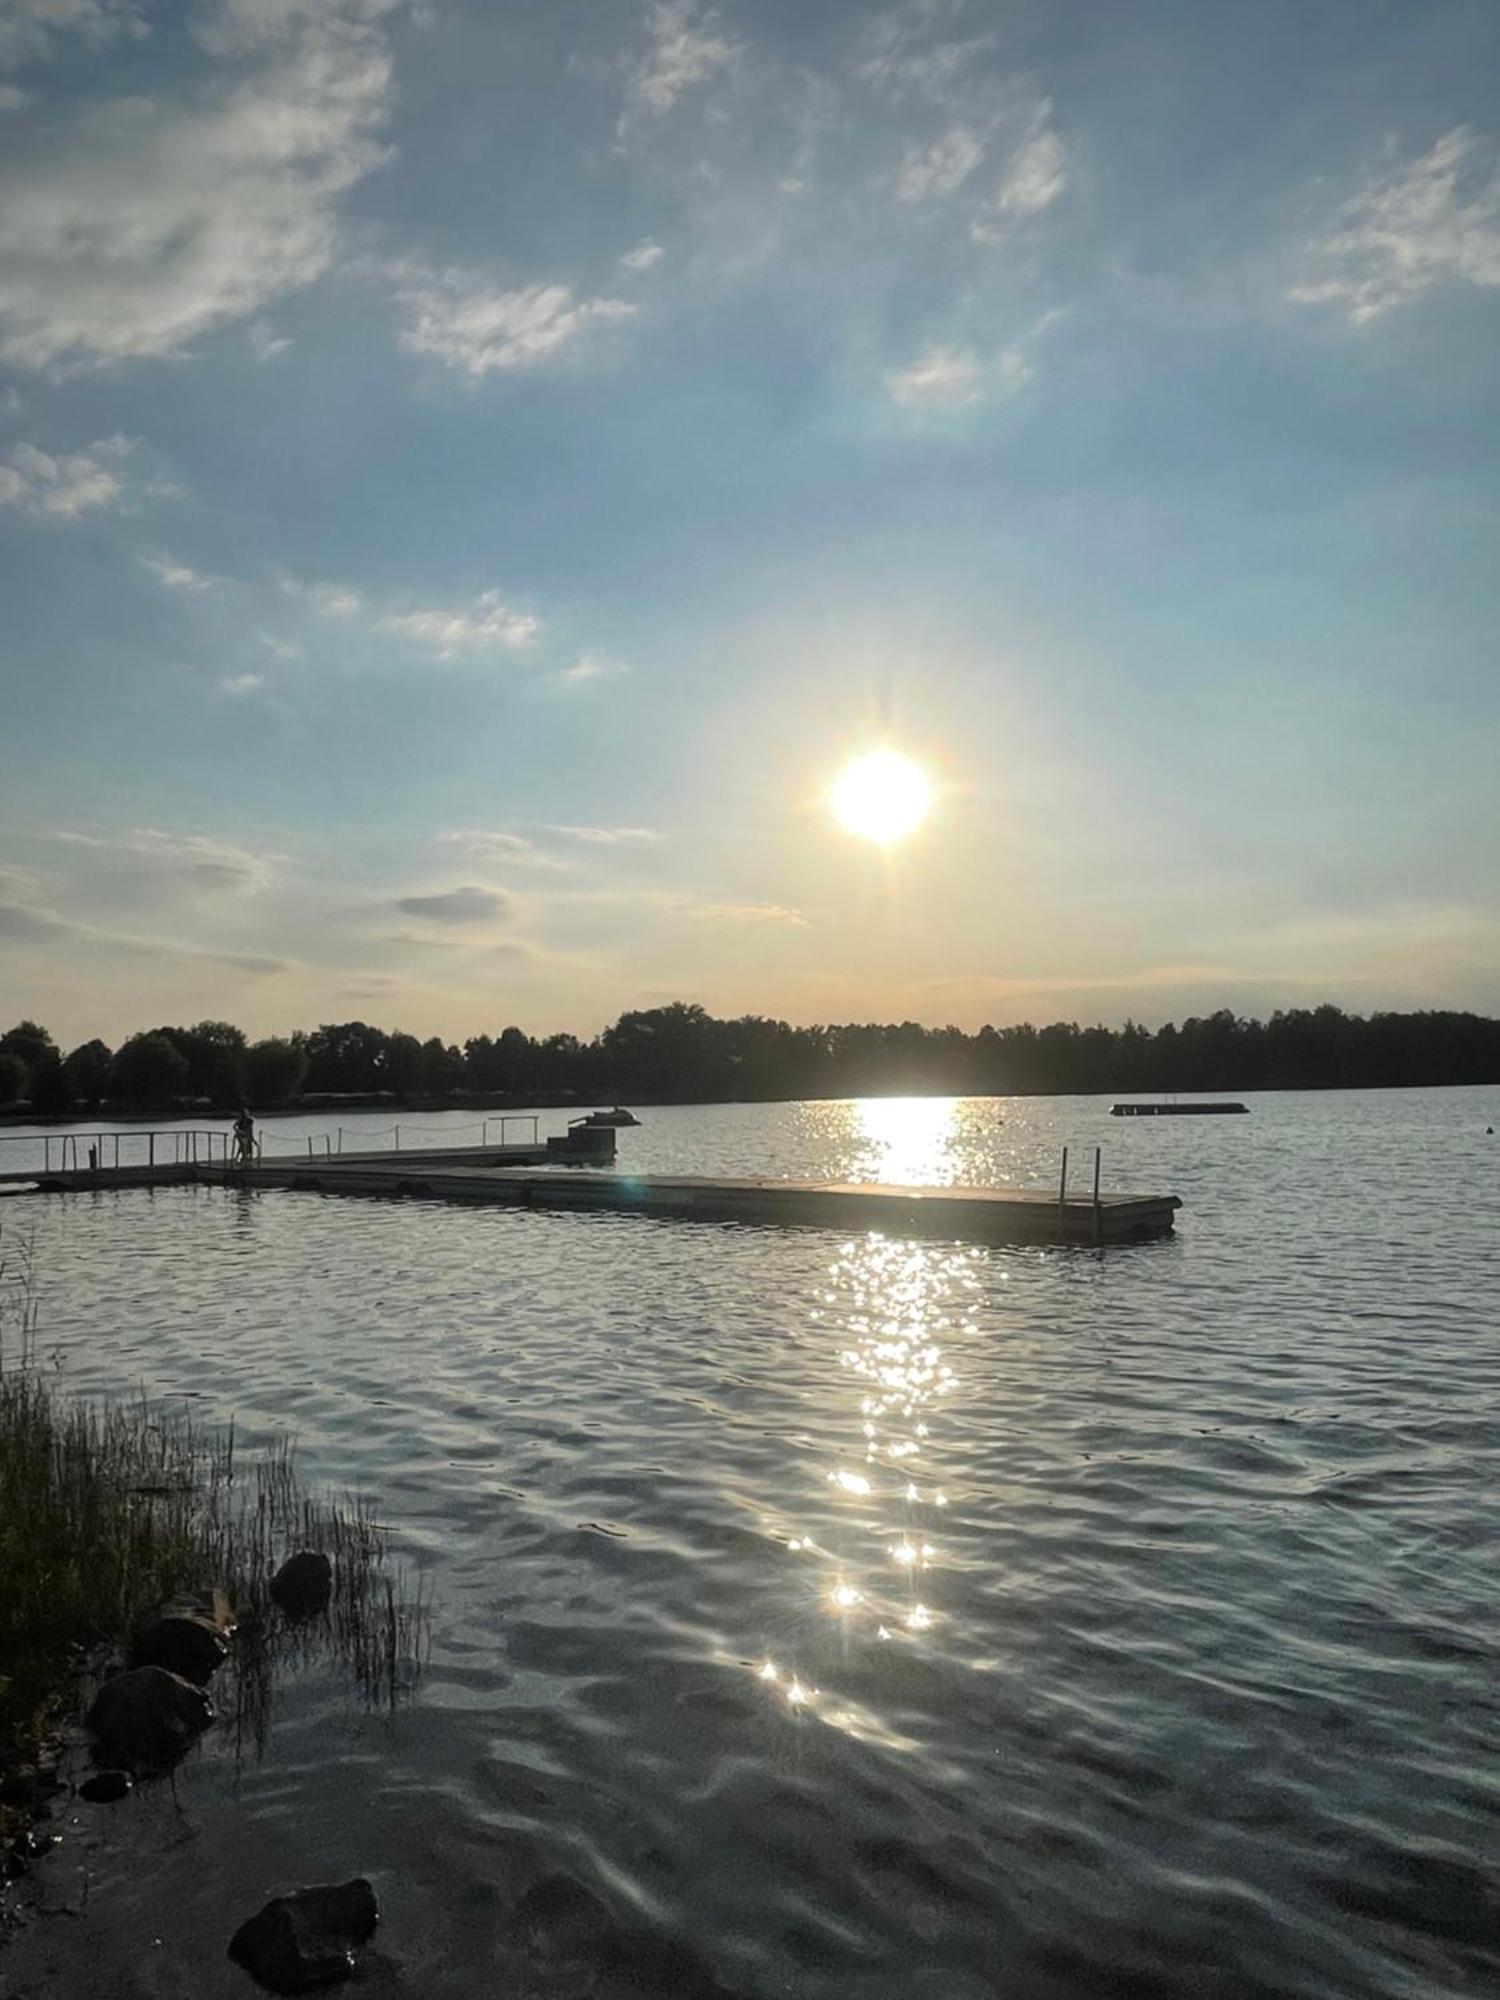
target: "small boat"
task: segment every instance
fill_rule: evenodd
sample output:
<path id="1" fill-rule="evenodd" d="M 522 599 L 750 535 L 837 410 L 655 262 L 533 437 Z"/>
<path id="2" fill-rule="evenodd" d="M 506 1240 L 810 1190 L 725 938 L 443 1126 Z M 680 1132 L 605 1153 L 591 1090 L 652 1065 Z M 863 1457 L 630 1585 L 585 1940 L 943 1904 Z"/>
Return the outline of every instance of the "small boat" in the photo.
<path id="1" fill-rule="evenodd" d="M 569 1129 L 588 1128 L 625 1128 L 638 1126 L 641 1122 L 627 1109 L 617 1106 L 610 1110 L 600 1110 L 569 1121 Z"/>

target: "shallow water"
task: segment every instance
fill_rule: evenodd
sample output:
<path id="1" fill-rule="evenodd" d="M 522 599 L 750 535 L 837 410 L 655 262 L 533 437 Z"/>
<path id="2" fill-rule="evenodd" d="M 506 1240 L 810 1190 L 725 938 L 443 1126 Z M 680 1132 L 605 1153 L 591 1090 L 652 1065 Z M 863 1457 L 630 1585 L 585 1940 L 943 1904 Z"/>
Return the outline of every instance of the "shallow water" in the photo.
<path id="1" fill-rule="evenodd" d="M 1105 1100 L 927 1101 L 650 1110 L 620 1156 L 645 1170 L 1050 1183 L 1064 1142 L 1086 1174 L 1101 1143 L 1105 1185 L 1181 1193 L 1176 1240 L 1107 1252 L 985 1249 L 587 1215 L 549 1215 L 201 1188 L 6 1203 L 4 1228 L 34 1230 L 45 1348 L 74 1389 L 188 1397 L 254 1444 L 293 1429 L 309 1478 L 369 1491 L 433 1600 L 430 1659 L 413 1699 L 384 1716 L 314 1669 L 287 1680 L 265 1758 L 238 1763 L 223 1731 L 164 1788 L 62 1817 L 49 1890 L 82 1914 L 38 1925 L 0 1958 L 0 1993 L 218 1995 L 250 1990 L 222 1953 L 235 1924 L 277 1888 L 366 1872 L 383 1899 L 381 1992 L 846 1996 L 1446 1995 L 1492 1993 L 1500 1976 L 1500 1137 L 1500 1091 L 1263 1096 L 1243 1119 L 1110 1121 Z M 614 1946 L 516 1915 L 528 1889 L 563 1870 L 608 1906 Z"/>

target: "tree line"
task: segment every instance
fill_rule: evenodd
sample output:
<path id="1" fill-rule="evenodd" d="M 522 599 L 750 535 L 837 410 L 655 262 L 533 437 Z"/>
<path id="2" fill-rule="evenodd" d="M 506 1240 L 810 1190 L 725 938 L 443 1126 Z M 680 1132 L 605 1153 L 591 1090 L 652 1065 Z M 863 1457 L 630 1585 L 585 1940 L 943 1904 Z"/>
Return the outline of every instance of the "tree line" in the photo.
<path id="1" fill-rule="evenodd" d="M 996 1095 L 1409 1086 L 1500 1082 L 1500 1021 L 1460 1011 L 1347 1014 L 1334 1005 L 1279 1011 L 1263 1022 L 1222 1011 L 1151 1029 L 1131 1021 L 1118 1028 L 1061 1023 L 963 1030 L 910 1023 L 797 1026 L 757 1016 L 718 1020 L 696 1005 L 678 1002 L 625 1014 L 589 1041 L 564 1032 L 537 1039 L 512 1026 L 453 1045 L 353 1020 L 254 1042 L 222 1020 L 143 1031 L 114 1048 L 95 1038 L 64 1054 L 47 1030 L 28 1019 L 0 1035 L 0 1105 L 24 1105 L 40 1117 L 85 1108 L 160 1110 L 186 1103 L 270 1109 L 320 1097 L 456 1098 L 461 1096 L 702 1102 L 909 1094 Z"/>

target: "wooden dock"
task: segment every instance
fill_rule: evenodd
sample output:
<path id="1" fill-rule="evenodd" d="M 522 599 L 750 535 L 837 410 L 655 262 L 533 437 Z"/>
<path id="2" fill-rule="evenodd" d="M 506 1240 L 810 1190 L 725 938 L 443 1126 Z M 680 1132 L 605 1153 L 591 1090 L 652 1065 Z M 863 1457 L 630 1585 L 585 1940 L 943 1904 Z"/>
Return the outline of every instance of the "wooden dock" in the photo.
<path id="1" fill-rule="evenodd" d="M 604 1211 L 667 1219 L 780 1227 L 803 1227 L 988 1243 L 1107 1244 L 1144 1242 L 1171 1235 L 1180 1201 L 1176 1195 L 1100 1193 L 1079 1195 L 1028 1188 L 872 1185 L 826 1181 L 650 1175 L 603 1171 L 593 1164 L 556 1166 L 560 1152 L 534 1147 L 482 1147 L 393 1153 L 320 1154 L 242 1166 L 175 1160 L 154 1165 L 44 1170 L 8 1176 L 38 1194 L 206 1184 L 354 1196 L 415 1199 L 557 1212 Z"/>

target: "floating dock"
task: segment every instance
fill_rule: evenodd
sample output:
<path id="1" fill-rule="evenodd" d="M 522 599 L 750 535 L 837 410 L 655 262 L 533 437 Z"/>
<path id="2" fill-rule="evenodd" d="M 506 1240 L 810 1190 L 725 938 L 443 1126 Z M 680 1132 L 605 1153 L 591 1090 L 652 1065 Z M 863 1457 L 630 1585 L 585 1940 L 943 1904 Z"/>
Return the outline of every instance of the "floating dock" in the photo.
<path id="1" fill-rule="evenodd" d="M 1249 1107 L 1242 1102 L 1232 1101 L 1199 1101 L 1180 1102 L 1145 1102 L 1123 1101 L 1111 1105 L 1111 1115 L 1118 1117 L 1213 1115 L 1248 1114 Z"/>
<path id="2" fill-rule="evenodd" d="M 650 1217 L 778 1227 L 794 1226 L 993 1243 L 1097 1244 L 1145 1241 L 1171 1235 L 1180 1201 L 1175 1195 L 1105 1193 L 1100 1189 L 1097 1147 L 1091 1193 L 1069 1192 L 1067 1148 L 1057 1189 L 883 1185 L 824 1181 L 633 1174 L 614 1170 L 616 1142 L 612 1113 L 607 1121 L 575 1120 L 566 1133 L 543 1139 L 533 1130 L 532 1143 L 353 1152 L 335 1151 L 333 1134 L 305 1137 L 306 1154 L 236 1163 L 223 1132 L 73 1133 L 15 1140 L 34 1156 L 18 1166 L 0 1165 L 0 1183 L 8 1194 L 95 1192 L 198 1184 L 452 1202 L 546 1211 L 606 1211 Z M 122 1147 L 146 1152 L 145 1160 L 120 1157 Z"/>
<path id="3" fill-rule="evenodd" d="M 492 1148 L 393 1154 L 327 1155 L 243 1167 L 175 1161 L 154 1165 L 34 1171 L 10 1176 L 15 1192 L 58 1193 L 205 1184 L 353 1196 L 415 1199 L 544 1211 L 609 1211 L 657 1218 L 780 1227 L 795 1226 L 988 1243 L 1093 1244 L 1143 1242 L 1172 1234 L 1178 1196 L 1105 1193 L 1095 1197 L 1021 1188 L 869 1185 L 833 1182 L 625 1174 L 580 1167 L 536 1166 L 534 1148 Z M 530 1153 L 527 1162 L 507 1156 Z"/>

